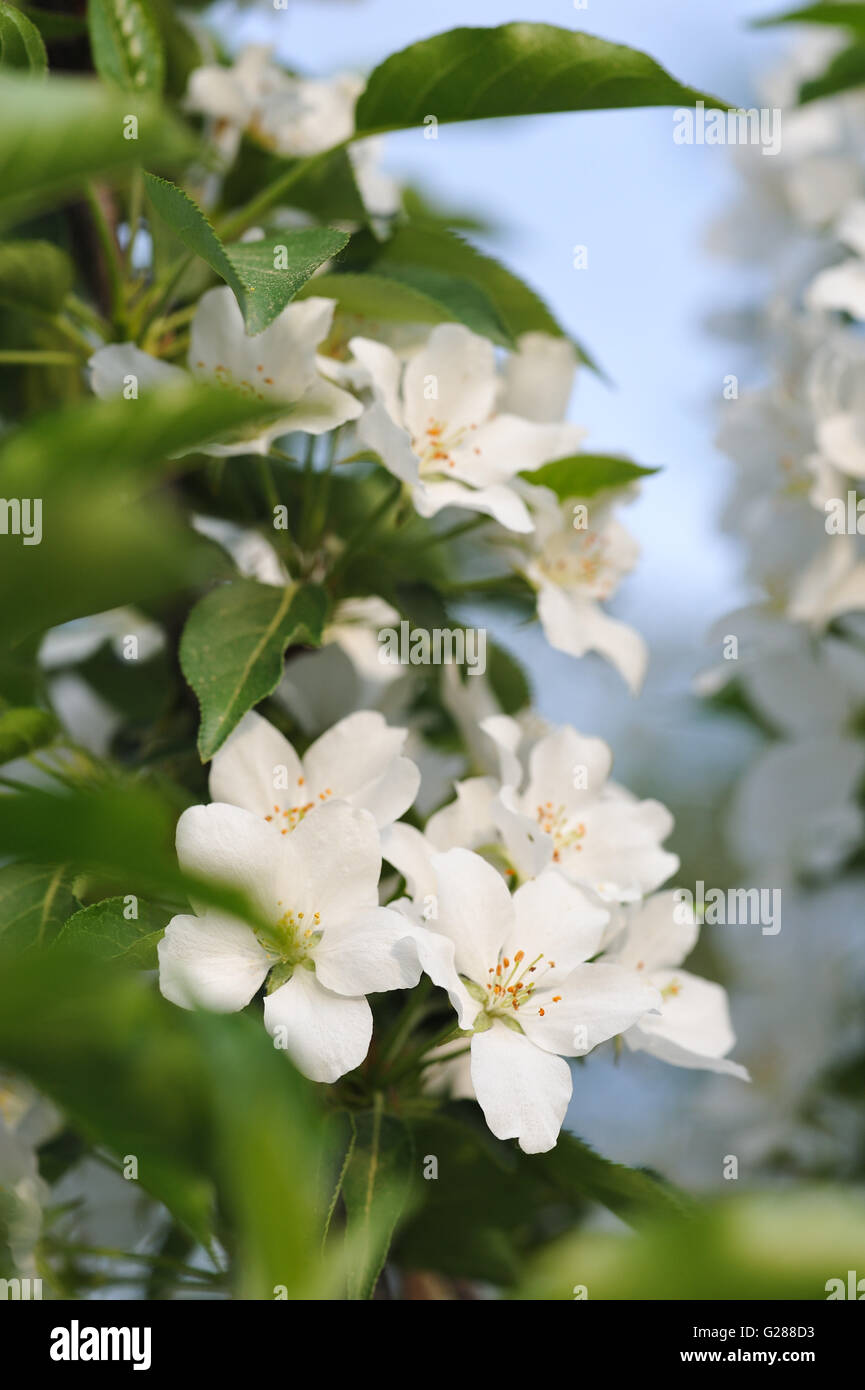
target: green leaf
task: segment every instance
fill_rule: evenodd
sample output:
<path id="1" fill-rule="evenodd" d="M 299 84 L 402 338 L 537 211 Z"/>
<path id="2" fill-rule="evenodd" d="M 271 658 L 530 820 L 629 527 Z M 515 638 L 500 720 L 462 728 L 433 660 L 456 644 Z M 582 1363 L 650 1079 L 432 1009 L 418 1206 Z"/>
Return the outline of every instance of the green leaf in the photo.
<path id="1" fill-rule="evenodd" d="M 40 708 L 13 708 L 0 711 L 0 764 L 25 756 L 51 742 L 57 732 L 58 726 L 55 716 L 48 711 Z"/>
<path id="2" fill-rule="evenodd" d="M 204 260 L 233 289 L 244 315 L 246 330 L 252 337 L 264 330 L 282 311 L 317 269 L 347 244 L 349 234 L 329 228 L 311 228 L 285 231 L 265 240 L 224 246 L 202 211 L 182 190 L 172 183 L 148 173 L 145 177 L 148 194 L 157 212 L 189 249 Z"/>
<path id="3" fill-rule="evenodd" d="M 458 322 L 496 343 L 510 347 L 513 343 L 494 307 L 482 289 L 468 280 L 447 273 L 421 267 L 394 265 L 387 273 L 343 274 L 327 274 L 316 279 L 308 288 L 309 294 L 321 294 L 336 300 L 345 312 L 373 321 L 420 322 L 427 323 Z"/>
<path id="4" fill-rule="evenodd" d="M 323 1140 L 322 1118 L 313 1084 L 302 1078 L 267 1036 L 259 1019 L 199 1015 L 193 1020 L 208 1070 L 214 1099 L 217 1174 L 236 1233 L 236 1298 L 314 1300 L 338 1297 L 339 1262 L 322 1259 L 316 1179 L 321 1164 Z"/>
<path id="5" fill-rule="evenodd" d="M 233 289 L 241 305 L 244 287 L 229 259 L 225 248 L 204 214 L 194 201 L 181 189 L 171 182 L 150 173 L 145 173 L 145 185 L 153 208 L 190 250 L 200 257 Z"/>
<path id="6" fill-rule="evenodd" d="M 774 15 L 759 18 L 749 21 L 752 27 L 759 28 L 794 23 L 826 25 L 846 27 L 865 35 L 865 3 L 832 3 L 832 0 L 824 0 L 823 3 L 812 4 Z"/>
<path id="7" fill-rule="evenodd" d="M 184 383 L 147 393 L 138 400 L 91 400 L 43 415 L 7 437 L 0 446 L 0 497 L 19 499 L 21 535 L 10 535 L 0 550 L 0 585 L 20 596 L 18 602 L 0 606 L 0 632 L 10 640 L 57 623 L 132 602 L 142 602 L 179 587 L 201 583 L 212 573 L 211 547 L 192 533 L 167 495 L 141 496 L 160 479 L 156 465 L 229 432 L 272 417 L 278 412 L 230 391 Z M 38 501 L 42 540 L 25 544 L 24 525 L 33 533 Z M 20 501 L 28 498 L 29 517 Z"/>
<path id="8" fill-rule="evenodd" d="M 159 32 L 145 0 L 88 0 L 87 11 L 88 27 L 94 67 L 103 79 L 128 92 L 161 92 L 164 81 L 164 54 Z"/>
<path id="9" fill-rule="evenodd" d="M 516 715 L 531 703 L 532 693 L 530 684 L 524 668 L 508 650 L 491 641 L 487 645 L 487 680 L 504 715 Z"/>
<path id="10" fill-rule="evenodd" d="M 865 43 L 858 41 L 834 56 L 822 74 L 803 83 L 799 90 L 799 102 L 803 104 L 861 86 L 865 83 Z"/>
<path id="11" fill-rule="evenodd" d="M 50 77 L 40 84 L 18 74 L 0 74 L 0 218 L 7 220 L 63 198 L 89 178 L 113 174 L 140 163 L 170 164 L 190 154 L 194 146 L 188 133 L 162 110 L 147 93 L 134 98 L 94 80 Z"/>
<path id="12" fill-rule="evenodd" d="M 639 1226 L 659 1217 L 680 1217 L 693 1211 L 693 1203 L 674 1188 L 647 1171 L 627 1167 L 604 1158 L 572 1134 L 563 1130 L 554 1149 L 543 1154 L 531 1156 L 529 1161 L 565 1198 L 600 1203 L 629 1224 Z"/>
<path id="13" fill-rule="evenodd" d="M 320 219 L 346 221 L 364 224 L 368 219 L 368 213 L 358 186 L 354 168 L 348 152 L 345 148 L 337 148 L 320 156 L 297 162 L 303 165 L 298 177 L 292 182 L 290 204 L 311 212 Z"/>
<path id="14" fill-rule="evenodd" d="M 91 398 L 27 423 L 3 439 L 0 449 L 0 482 L 5 496 L 28 495 L 74 473 L 77 487 L 87 479 L 143 472 L 151 479 L 155 465 L 203 447 L 217 439 L 286 416 L 285 405 L 274 407 L 223 388 L 201 384 L 191 379 L 150 390 L 137 399 L 114 398 L 109 401 Z"/>
<path id="15" fill-rule="evenodd" d="M 0 242 L 0 301 L 52 315 L 57 312 L 74 282 L 74 268 L 68 255 L 50 242 L 34 240 Z"/>
<path id="16" fill-rule="evenodd" d="M 174 842 L 178 807 L 168 803 L 146 786 L 120 779 L 94 789 L 56 792 L 34 787 L 11 794 L 0 794 L 0 842 L 6 855 L 28 864 L 68 866 L 70 873 L 88 873 L 129 895 L 180 902 L 189 895 L 241 918 L 258 927 L 270 927 L 239 890 L 182 872 L 178 865 Z"/>
<path id="17" fill-rule="evenodd" d="M 659 469 L 637 465 L 627 459 L 614 456 L 578 454 L 549 462 L 534 470 L 521 472 L 520 476 L 532 484 L 549 488 L 563 501 L 573 498 L 586 498 L 608 489 L 624 487 L 642 477 L 657 473 Z"/>
<path id="18" fill-rule="evenodd" d="M 229 258 L 244 287 L 245 302 L 241 301 L 248 333 L 253 336 L 265 329 L 281 312 L 319 267 L 345 247 L 349 239 L 348 234 L 331 228 L 316 227 L 281 232 L 264 240 L 237 243 L 228 249 Z"/>
<path id="19" fill-rule="evenodd" d="M 43 74 L 47 72 L 48 61 L 44 42 L 38 28 L 15 6 L 0 0 L 0 66 L 30 70 L 31 74 Z"/>
<path id="20" fill-rule="evenodd" d="M 47 945 L 55 938 L 64 920 L 77 909 L 77 903 L 71 892 L 66 867 L 18 863 L 0 866 L 0 940 L 4 949 L 16 953 L 35 946 Z"/>
<path id="21" fill-rule="evenodd" d="M 182 672 L 198 698 L 202 716 L 198 744 L 202 762 L 212 757 L 245 713 L 275 690 L 282 674 L 284 653 L 288 645 L 319 645 L 327 606 L 324 590 L 312 584 L 291 589 L 261 584 L 251 580 L 241 580 L 215 589 L 195 606 L 188 619 L 179 645 Z"/>
<path id="22" fill-rule="evenodd" d="M 33 22 L 46 40 L 63 40 L 84 35 L 86 31 L 86 21 L 82 16 L 67 14 L 54 10 L 43 10 L 25 6 Z"/>
<path id="23" fill-rule="evenodd" d="M 416 1160 L 415 1205 L 398 1234 L 393 1255 L 400 1268 L 428 1270 L 453 1278 L 481 1280 L 507 1286 L 515 1282 L 524 1266 L 524 1253 L 530 1246 L 534 1218 L 548 1216 L 542 1193 L 528 1171 L 519 1174 L 513 1150 L 471 1121 L 465 1122 L 442 1110 L 412 1127 Z M 421 1165 L 427 1154 L 437 1159 L 437 1177 L 424 1179 Z M 519 1191 L 519 1219 L 515 1221 L 514 1194 Z"/>
<path id="24" fill-rule="evenodd" d="M 117 960 L 139 969 L 156 969 L 158 965 L 157 947 L 171 914 L 166 910 L 133 895 L 106 899 L 81 909 L 68 918 L 57 936 L 57 945 L 64 947 L 74 947 L 102 961 Z"/>
<path id="25" fill-rule="evenodd" d="M 499 117 L 621 107 L 694 105 L 700 99 L 715 107 L 725 104 L 677 82 L 651 58 L 636 50 L 604 41 L 594 36 L 546 24 L 513 23 L 494 28 L 458 28 L 417 43 L 387 58 L 371 75 L 356 107 L 356 136 L 421 125 L 429 113 L 440 123 Z"/>
<path id="26" fill-rule="evenodd" d="M 414 223 L 400 227 L 383 247 L 375 268 L 385 274 L 392 274 L 395 268 L 421 266 L 471 281 L 485 293 L 509 337 L 514 340 L 524 333 L 541 332 L 556 337 L 565 336 L 563 329 L 539 296 L 520 279 L 493 257 L 480 251 L 463 237 L 449 229 Z M 594 370 L 599 370 L 589 353 L 575 341 L 578 358 Z"/>
<path id="27" fill-rule="evenodd" d="M 413 1153 L 410 1134 L 403 1122 L 395 1117 L 383 1114 L 380 1107 L 355 1116 L 355 1141 L 342 1181 L 342 1195 L 346 1211 L 346 1239 L 351 1255 L 348 1276 L 348 1298 L 354 1300 L 371 1299 L 385 1262 L 396 1228 L 405 1213 L 412 1182 Z"/>
<path id="28" fill-rule="evenodd" d="M 166 1204 L 180 1222 L 205 1244 L 210 1244 L 214 1203 L 213 1163 L 210 1158 L 212 1127 L 210 1088 L 190 1016 L 161 999 L 144 977 L 82 954 L 56 949 L 11 960 L 4 956 L 0 980 L 0 1046 L 5 1062 L 25 1075 L 58 1105 L 90 1142 L 110 1150 L 121 1163 L 127 1155 L 137 1158 L 140 1185 Z"/>

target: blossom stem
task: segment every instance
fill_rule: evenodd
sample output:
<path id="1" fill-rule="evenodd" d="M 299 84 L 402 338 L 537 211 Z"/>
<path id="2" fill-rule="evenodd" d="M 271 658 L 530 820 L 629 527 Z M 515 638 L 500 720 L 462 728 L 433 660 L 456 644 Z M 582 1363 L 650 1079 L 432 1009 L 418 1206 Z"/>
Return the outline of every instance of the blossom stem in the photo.
<path id="1" fill-rule="evenodd" d="M 415 553 L 435 547 L 452 541 L 463 535 L 471 532 L 488 523 L 489 519 L 486 515 L 478 515 L 465 522 L 455 525 L 444 532 L 437 532 L 414 547 Z"/>
<path id="2" fill-rule="evenodd" d="M 253 224 L 288 192 L 296 183 L 326 160 L 348 145 L 349 141 L 344 142 L 307 158 L 297 160 L 287 172 L 278 177 L 245 205 L 220 222 L 216 229 L 223 240 L 229 240 L 238 237 Z"/>
<path id="3" fill-rule="evenodd" d="M 119 250 L 113 230 L 110 226 L 97 186 L 89 182 L 84 192 L 103 255 L 109 290 L 111 313 L 115 326 L 120 327 L 124 316 L 122 271 Z"/>
<path id="4" fill-rule="evenodd" d="M 27 365 L 78 365 L 81 361 L 80 356 L 66 350 L 0 350 L 0 363 Z"/>
<path id="5" fill-rule="evenodd" d="M 402 493 L 402 481 L 398 478 L 393 478 L 391 487 L 370 514 L 363 519 L 347 539 L 345 547 L 328 573 L 331 579 L 341 572 L 348 560 L 354 556 L 363 537 L 368 542 L 373 536 L 374 530 L 389 510 L 400 501 Z"/>
<path id="6" fill-rule="evenodd" d="M 124 263 L 127 276 L 131 273 L 135 242 L 141 215 L 143 196 L 143 174 L 140 165 L 133 170 L 131 186 L 128 219 L 128 242 L 125 250 Z"/>

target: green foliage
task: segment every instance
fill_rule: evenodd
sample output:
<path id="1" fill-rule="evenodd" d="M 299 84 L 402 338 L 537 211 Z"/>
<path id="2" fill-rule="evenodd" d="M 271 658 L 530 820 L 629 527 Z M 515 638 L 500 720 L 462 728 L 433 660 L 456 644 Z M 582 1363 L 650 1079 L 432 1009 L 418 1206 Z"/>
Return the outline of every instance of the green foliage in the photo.
<path id="1" fill-rule="evenodd" d="M 383 267 L 407 269 L 416 265 L 471 281 L 485 293 L 494 306 L 509 338 L 514 341 L 524 333 L 541 332 L 554 337 L 565 336 L 564 330 L 543 300 L 517 276 L 491 255 L 481 252 L 453 229 L 409 222 L 398 228 L 393 236 L 382 248 L 380 263 Z M 581 362 L 598 371 L 597 365 L 585 349 L 576 340 L 574 344 Z"/>
<path id="2" fill-rule="evenodd" d="M 800 105 L 865 85 L 865 43 L 856 42 L 833 57 L 822 74 L 803 83 L 799 91 Z"/>
<path id="3" fill-rule="evenodd" d="M 0 224 L 54 202 L 79 189 L 88 178 L 117 174 L 141 162 L 157 164 L 176 162 L 190 153 L 193 145 L 188 133 L 147 94 L 131 100 L 129 95 L 93 81 L 53 78 L 37 84 L 20 75 L 0 74 L 0 169 L 4 172 L 0 189 Z M 137 139 L 124 134 L 131 130 L 130 115 L 137 120 Z"/>
<path id="4" fill-rule="evenodd" d="M 151 970 L 157 968 L 157 946 L 170 915 L 166 910 L 133 896 L 106 899 L 79 910 L 66 920 L 57 938 L 59 946 L 80 950 L 102 961 L 120 961 L 138 968 Z"/>
<path id="5" fill-rule="evenodd" d="M 16 6 L 0 0 L 0 67 L 26 69 L 32 74 L 41 75 L 47 71 L 47 54 L 40 31 L 28 17 Z"/>
<path id="6" fill-rule="evenodd" d="M 381 1096 L 374 1110 L 353 1115 L 353 1140 L 342 1180 L 342 1195 L 346 1212 L 346 1237 L 351 1253 L 348 1282 L 348 1298 L 354 1300 L 371 1298 L 386 1260 L 394 1232 L 406 1209 L 412 1184 L 414 1157 L 410 1131 L 399 1118 L 382 1113 Z"/>
<path id="7" fill-rule="evenodd" d="M 345 312 L 374 321 L 416 323 L 460 322 L 478 334 L 504 346 L 513 346 L 512 340 L 497 313 L 495 307 L 483 290 L 471 280 L 424 267 L 394 265 L 388 268 L 388 275 L 371 272 L 363 274 L 329 274 L 315 279 L 308 287 L 308 293 L 334 298 Z"/>
<path id="8" fill-rule="evenodd" d="M 62 923 L 76 910 L 77 904 L 69 886 L 69 875 L 65 866 L 18 863 L 0 866 L 0 942 L 4 951 L 16 953 L 49 944 L 57 935 Z"/>
<path id="9" fill-rule="evenodd" d="M 846 27 L 865 35 L 865 4 L 853 2 L 832 3 L 832 0 L 822 0 L 822 2 L 787 11 L 774 15 L 761 17 L 751 21 L 753 27 L 767 27 L 785 24 L 813 24 Z"/>
<path id="10" fill-rule="evenodd" d="M 286 231 L 267 239 L 225 247 L 201 211 L 183 191 L 167 181 L 148 173 L 145 177 L 150 199 L 157 211 L 189 249 L 202 258 L 232 288 L 242 309 L 247 330 L 251 336 L 260 333 L 274 320 L 319 267 L 346 246 L 349 234 L 325 227 Z"/>
<path id="11" fill-rule="evenodd" d="M 206 1247 L 211 1243 L 218 1193 L 232 1217 L 231 1239 L 244 1253 L 240 1297 L 273 1297 L 273 1284 L 286 1283 L 293 1298 L 317 1286 L 316 1244 L 309 1238 L 312 1216 L 310 1165 L 318 1145 L 312 1093 L 252 1018 L 193 1016 L 166 1004 L 142 980 L 119 965 L 57 947 L 50 957 L 6 960 L 0 973 L 0 1050 L 7 1062 L 32 1078 L 90 1136 L 109 1148 L 120 1163 L 129 1154 L 138 1160 L 138 1180 Z"/>
<path id="12" fill-rule="evenodd" d="M 26 755 L 50 743 L 58 731 L 58 722 L 51 712 L 41 708 L 18 708 L 0 709 L 0 764 Z"/>
<path id="13" fill-rule="evenodd" d="M 246 712 L 274 691 L 282 675 L 284 653 L 288 645 L 319 645 L 326 611 L 326 597 L 322 589 L 314 585 L 283 589 L 249 580 L 240 580 L 212 591 L 193 608 L 179 644 L 182 670 L 200 702 L 201 722 L 198 744 L 202 762 L 211 758 Z"/>
<path id="14" fill-rule="evenodd" d="M 65 620 L 152 597 L 204 578 L 211 566 L 210 547 L 196 539 L 166 497 L 150 492 L 165 462 L 230 431 L 273 417 L 274 409 L 232 393 L 191 383 L 146 394 L 139 399 L 88 402 L 43 415 L 0 443 L 0 493 L 7 498 L 40 498 L 43 543 L 26 546 L 23 536 L 0 548 L 0 584 L 27 586 L 27 605 L 3 605 L 0 629 L 11 640 Z"/>
<path id="15" fill-rule="evenodd" d="M 415 1203 L 397 1235 L 396 1256 L 402 1267 L 432 1270 L 449 1277 L 477 1279 L 512 1287 L 524 1273 L 526 1253 L 573 1229 L 593 1203 L 602 1205 L 632 1225 L 641 1227 L 659 1218 L 680 1220 L 688 1209 L 682 1197 L 650 1175 L 604 1159 L 572 1135 L 562 1133 L 555 1149 L 546 1154 L 526 1155 L 513 1145 L 499 1142 L 484 1130 L 469 1102 L 458 1102 L 413 1128 L 415 1155 L 435 1155 L 438 1165 L 436 1178 L 423 1178 L 421 1158 L 416 1158 Z"/>
<path id="16" fill-rule="evenodd" d="M 74 278 L 74 268 L 68 255 L 50 242 L 33 240 L 0 242 L 0 302 L 15 304 L 47 314 L 57 313 L 72 286 Z"/>
<path id="17" fill-rule="evenodd" d="M 659 471 L 655 468 L 643 467 L 623 458 L 602 455 L 578 454 L 549 462 L 532 471 L 525 471 L 521 475 L 527 482 L 551 489 L 562 502 L 572 498 L 588 498 L 606 490 L 620 488 Z"/>
<path id="18" fill-rule="evenodd" d="M 356 127 L 358 136 L 421 125 L 429 113 L 440 123 L 500 117 L 620 107 L 693 105 L 700 98 L 715 107 L 724 103 L 680 84 L 646 54 L 589 35 L 546 24 L 515 23 L 493 28 L 459 28 L 416 43 L 383 61 L 373 72 L 356 108 Z"/>
<path id="19" fill-rule="evenodd" d="M 102 78 L 127 92 L 161 92 L 164 80 L 165 60 L 159 33 L 146 0 L 88 0 L 87 19 L 94 66 Z"/>

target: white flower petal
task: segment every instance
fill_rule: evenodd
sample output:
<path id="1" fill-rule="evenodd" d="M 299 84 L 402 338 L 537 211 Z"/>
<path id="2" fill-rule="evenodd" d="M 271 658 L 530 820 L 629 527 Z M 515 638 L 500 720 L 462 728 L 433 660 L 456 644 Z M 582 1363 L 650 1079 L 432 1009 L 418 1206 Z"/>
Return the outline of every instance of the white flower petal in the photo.
<path id="1" fill-rule="evenodd" d="M 735 1044 L 735 1036 L 732 1029 L 726 992 L 720 985 L 680 970 L 654 973 L 651 981 L 663 990 L 671 987 L 675 992 L 664 996 L 660 1015 L 649 1014 L 624 1035 L 630 1049 L 645 1051 L 673 1065 L 723 1072 L 748 1081 L 747 1069 L 725 1057 Z"/>
<path id="2" fill-rule="evenodd" d="M 557 422 L 563 420 L 572 391 L 577 361 L 574 347 L 569 339 L 538 332 L 528 332 L 518 338 L 518 351 L 508 357 L 504 372 L 504 386 L 501 403 L 503 409 L 526 420 L 541 422 Z"/>
<path id="3" fill-rule="evenodd" d="M 304 393 L 286 420 L 287 429 L 318 435 L 336 429 L 350 421 L 358 419 L 363 412 L 363 406 L 355 396 L 319 375 Z M 285 432 L 285 427 L 280 424 L 280 433 Z"/>
<path id="4" fill-rule="evenodd" d="M 533 747 L 529 757 L 529 777 L 523 800 L 527 812 L 531 813 L 551 802 L 554 809 L 563 806 L 566 811 L 580 811 L 587 801 L 597 798 L 603 790 L 612 766 L 612 754 L 608 745 L 601 739 L 582 735 L 567 724 L 543 736 Z"/>
<path id="5" fill-rule="evenodd" d="M 385 828 L 381 834 L 381 846 L 383 858 L 395 868 L 405 879 L 409 895 L 416 900 L 421 900 L 428 896 L 434 896 L 436 891 L 436 879 L 432 864 L 432 858 L 436 847 L 431 844 L 425 835 L 414 827 L 402 822 L 398 822 Z"/>
<path id="6" fill-rule="evenodd" d="M 602 1042 L 622 1032 L 651 1010 L 660 1007 L 661 997 L 657 988 L 635 972 L 613 964 L 594 963 L 579 965 L 556 989 L 560 1002 L 552 1002 L 552 991 L 537 995 L 532 1001 L 536 1008 L 520 1010 L 519 1021 L 526 1034 L 536 1046 L 561 1055 L 583 1055 Z M 541 1006 L 546 1010 L 542 1017 L 538 1011 Z"/>
<path id="7" fill-rule="evenodd" d="M 515 923 L 512 934 L 504 944 L 505 955 L 512 959 L 518 950 L 524 950 L 527 965 L 542 953 L 537 972 L 547 989 L 599 950 L 609 915 L 607 911 L 591 903 L 583 892 L 550 867 L 535 879 L 522 885 L 513 896 Z"/>
<path id="8" fill-rule="evenodd" d="M 324 987 L 342 995 L 355 995 L 414 987 L 422 974 L 411 926 L 400 913 L 386 907 L 376 907 L 363 910 L 351 918 L 325 930 L 321 941 L 313 949 L 317 976 Z"/>
<path id="9" fill-rule="evenodd" d="M 332 1083 L 361 1064 L 367 1055 L 373 1027 L 372 1013 L 365 998 L 349 998 L 329 991 L 317 980 L 313 972 L 301 968 L 295 970 L 290 980 L 266 997 L 264 1005 L 265 1025 L 278 1045 L 284 1046 L 297 1067 L 313 1081 Z"/>
<path id="10" fill-rule="evenodd" d="M 609 616 L 591 599 L 575 597 L 554 584 L 542 583 L 538 593 L 538 616 L 548 640 L 553 647 L 575 657 L 581 657 L 594 650 L 611 662 L 623 677 L 632 693 L 636 693 L 642 685 L 648 660 L 648 652 L 644 639 L 628 625 Z"/>
<path id="11" fill-rule="evenodd" d="M 496 838 L 496 828 L 493 816 L 493 803 L 497 786 L 492 778 L 478 777 L 455 783 L 456 799 L 432 815 L 427 822 L 426 839 L 438 852 L 454 848 L 476 849 L 482 845 L 493 843 Z"/>
<path id="12" fill-rule="evenodd" d="M 415 508 L 422 517 L 432 517 L 448 506 L 489 515 L 507 529 L 519 533 L 529 533 L 535 527 L 522 499 L 506 485 L 493 485 L 477 489 L 467 487 L 456 481 L 430 481 L 416 487 L 413 494 Z"/>
<path id="13" fill-rule="evenodd" d="M 677 966 L 690 954 L 697 942 L 699 931 L 692 908 L 685 902 L 677 903 L 674 890 L 654 894 L 630 911 L 625 939 L 609 958 L 631 969 L 649 972 L 662 968 Z"/>
<path id="14" fill-rule="evenodd" d="M 278 832 L 263 820 L 242 808 L 221 803 L 188 807 L 179 818 L 176 833 L 176 847 L 181 868 L 186 872 L 216 883 L 235 887 L 247 896 L 251 904 L 267 916 L 272 917 L 288 867 Z"/>
<path id="15" fill-rule="evenodd" d="M 303 772 L 300 761 L 292 746 L 279 730 L 257 713 L 250 711 L 243 718 L 213 758 L 209 780 L 210 795 L 213 800 L 239 806 L 260 817 L 272 815 L 278 828 L 285 828 L 288 819 L 281 814 L 290 807 L 304 804 L 308 799 L 307 790 L 301 783 Z"/>
<path id="16" fill-rule="evenodd" d="M 462 445 L 452 450 L 455 477 L 481 488 L 508 481 L 520 472 L 533 470 L 545 463 L 578 453 L 587 432 L 579 426 L 565 424 L 541 424 L 521 419 L 514 415 L 499 415 L 469 435 Z"/>
<path id="17" fill-rule="evenodd" d="M 378 905 L 378 885 L 381 863 L 380 842 L 374 819 L 368 811 L 353 808 L 345 802 L 332 801 L 311 812 L 284 841 L 302 867 L 306 886 L 306 903 L 301 905 L 304 911 L 319 911 L 324 930 L 351 920 L 359 910 Z"/>
<path id="18" fill-rule="evenodd" d="M 406 729 L 390 727 L 379 712 L 363 710 L 349 716 L 327 731 L 313 743 L 302 761 L 312 796 L 329 795 L 370 811 L 380 827 L 395 821 L 412 805 L 420 783 L 420 774 L 415 764 L 400 755 L 407 736 Z"/>
<path id="19" fill-rule="evenodd" d="M 88 362 L 91 389 L 98 398 L 109 399 L 121 395 L 129 377 L 135 377 L 139 393 L 165 384 L 187 382 L 189 376 L 182 368 L 154 357 L 140 349 L 132 342 L 117 344 L 110 344 L 94 352 Z"/>
<path id="20" fill-rule="evenodd" d="M 493 344 L 459 324 L 445 323 L 433 327 L 425 347 L 412 358 L 405 369 L 403 388 L 404 423 L 414 437 L 423 436 L 431 419 L 444 425 L 446 438 L 456 431 L 482 425 L 493 412 L 497 390 Z M 430 400 L 430 388 L 435 385 L 435 397 Z"/>
<path id="21" fill-rule="evenodd" d="M 474 1090 L 490 1130 L 499 1139 L 517 1138 L 521 1149 L 528 1153 L 545 1152 L 555 1147 L 572 1093 L 572 1080 L 569 1066 L 563 1059 L 538 1049 L 528 1039 L 497 1022 L 492 1028 L 473 1037 L 471 1045 L 471 1077 Z"/>
<path id="22" fill-rule="evenodd" d="M 185 1008 L 200 1006 L 219 1012 L 234 1012 L 246 1006 L 261 987 L 272 963 L 251 930 L 232 919 L 210 912 L 207 916 L 177 915 L 170 921 L 158 946 L 160 991 L 168 1000 Z"/>
<path id="23" fill-rule="evenodd" d="M 433 857 L 438 889 L 437 917 L 431 925 L 454 942 L 457 970 L 482 986 L 488 982 L 490 967 L 495 967 L 498 951 L 513 929 L 514 913 L 512 900 L 503 879 L 487 862 L 468 850 L 456 848 Z"/>

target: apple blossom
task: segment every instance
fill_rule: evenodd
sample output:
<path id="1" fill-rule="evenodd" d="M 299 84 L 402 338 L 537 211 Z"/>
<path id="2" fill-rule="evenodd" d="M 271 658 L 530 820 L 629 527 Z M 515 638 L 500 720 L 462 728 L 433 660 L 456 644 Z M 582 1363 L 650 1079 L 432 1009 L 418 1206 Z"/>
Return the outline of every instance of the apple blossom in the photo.
<path id="1" fill-rule="evenodd" d="M 343 801 L 370 812 L 379 828 L 397 819 L 411 806 L 419 785 L 419 770 L 401 753 L 408 731 L 389 727 L 379 712 L 359 711 L 342 720 L 316 739 L 301 760 L 288 740 L 263 717 L 250 710 L 213 757 L 210 774 L 211 799 L 239 806 L 263 819 L 285 836 L 296 829 L 309 815 L 330 801 Z"/>
<path id="2" fill-rule="evenodd" d="M 372 814 L 335 801 L 302 820 L 292 835 L 282 836 L 275 826 L 239 807 L 218 803 L 188 808 L 177 826 L 177 854 L 183 870 L 241 889 L 271 929 L 257 931 L 232 916 L 213 910 L 174 916 L 159 944 L 160 990 L 170 1001 L 187 1008 L 199 1005 L 221 1013 L 245 1008 L 268 979 L 263 1015 L 266 1027 L 304 1073 L 316 1081 L 332 1082 L 364 1061 L 374 1026 L 366 993 L 413 987 L 421 972 L 411 926 L 399 912 L 377 905 L 381 850 Z"/>
<path id="3" fill-rule="evenodd" d="M 89 358 L 91 388 L 101 399 L 120 395 L 131 379 L 137 391 L 194 378 L 286 407 L 285 417 L 245 437 L 208 445 L 203 451 L 218 456 L 267 453 L 274 440 L 293 430 L 319 435 L 358 417 L 363 409 L 355 397 L 329 381 L 322 371 L 327 362 L 316 355 L 316 347 L 328 334 L 335 302 L 314 297 L 288 304 L 271 324 L 253 338 L 246 333 L 243 317 L 233 291 L 226 286 L 207 291 L 200 299 L 191 325 L 188 370 L 154 357 L 130 342 L 106 345 Z"/>
<path id="4" fill-rule="evenodd" d="M 575 425 L 539 423 L 497 410 L 501 389 L 492 344 L 459 324 L 447 323 L 434 326 L 425 345 L 404 365 L 391 349 L 368 338 L 353 338 L 349 344 L 355 358 L 367 372 L 372 385 L 372 401 L 356 426 L 363 443 L 378 453 L 386 467 L 410 488 L 415 507 L 422 516 L 431 517 L 450 505 L 492 516 L 507 530 L 527 533 L 533 526 L 524 503 L 509 485 L 517 473 L 576 450 L 585 433 Z"/>
<path id="5" fill-rule="evenodd" d="M 645 1015 L 622 1035 L 630 1050 L 647 1052 L 674 1065 L 726 1073 L 747 1080 L 747 1069 L 726 1057 L 736 1041 L 730 1023 L 726 991 L 719 984 L 699 978 L 679 968 L 696 944 L 699 932 L 692 906 L 678 902 L 674 891 L 664 891 L 624 910 L 625 923 L 600 959 L 636 971 L 659 991 L 662 1002 L 657 1012 Z"/>
<path id="6" fill-rule="evenodd" d="M 635 971 L 616 964 L 587 964 L 600 947 L 608 915 L 552 868 L 511 895 L 500 875 L 479 856 L 460 848 L 433 857 L 437 904 L 429 937 L 443 936 L 453 947 L 453 967 L 445 954 L 434 960 L 423 944 L 417 950 L 434 981 L 446 987 L 458 1015 L 460 1029 L 471 1035 L 471 1083 L 490 1130 L 500 1139 L 517 1138 L 525 1153 L 545 1152 L 555 1146 L 573 1088 L 566 1057 L 584 1055 L 601 1042 L 626 1029 L 661 1002 L 658 991 Z"/>

